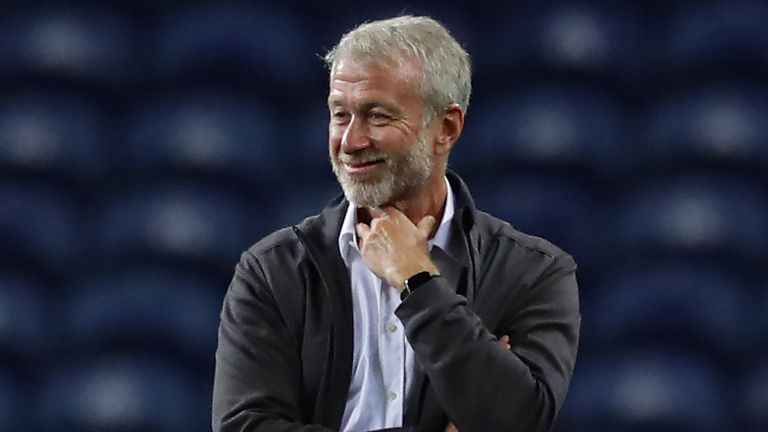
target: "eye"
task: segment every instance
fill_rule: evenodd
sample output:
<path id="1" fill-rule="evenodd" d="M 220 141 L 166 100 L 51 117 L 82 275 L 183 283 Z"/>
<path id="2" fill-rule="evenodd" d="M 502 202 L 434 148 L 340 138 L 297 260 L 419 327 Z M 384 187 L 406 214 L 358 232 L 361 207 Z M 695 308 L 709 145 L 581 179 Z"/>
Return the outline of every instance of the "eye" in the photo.
<path id="1" fill-rule="evenodd" d="M 388 122 L 392 120 L 392 117 L 387 114 L 380 112 L 371 112 L 369 116 L 369 119 L 375 124 L 383 124 Z"/>
<path id="2" fill-rule="evenodd" d="M 337 122 L 345 122 L 349 115 L 346 111 L 336 110 L 331 112 L 331 117 L 332 121 Z"/>

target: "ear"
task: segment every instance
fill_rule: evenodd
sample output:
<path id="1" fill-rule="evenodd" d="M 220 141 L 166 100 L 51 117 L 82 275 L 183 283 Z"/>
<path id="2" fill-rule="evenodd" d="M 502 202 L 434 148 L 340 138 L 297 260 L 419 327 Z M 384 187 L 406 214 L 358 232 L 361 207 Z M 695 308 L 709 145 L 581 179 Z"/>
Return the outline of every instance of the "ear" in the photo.
<path id="1" fill-rule="evenodd" d="M 446 108 L 436 119 L 440 124 L 435 127 L 439 128 L 436 135 L 436 141 L 434 150 L 436 155 L 441 155 L 448 154 L 456 141 L 457 141 L 463 129 L 464 121 L 464 111 L 457 103 L 451 103 Z"/>

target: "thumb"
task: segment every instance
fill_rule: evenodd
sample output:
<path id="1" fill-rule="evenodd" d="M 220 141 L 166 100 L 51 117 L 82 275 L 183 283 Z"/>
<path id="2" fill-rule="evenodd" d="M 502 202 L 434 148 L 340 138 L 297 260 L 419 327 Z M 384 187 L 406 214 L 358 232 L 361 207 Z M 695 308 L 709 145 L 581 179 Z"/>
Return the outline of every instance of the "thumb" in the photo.
<path id="1" fill-rule="evenodd" d="M 425 238 L 429 239 L 431 233 L 435 225 L 436 221 L 434 217 L 430 215 L 423 217 L 418 223 L 417 226 L 418 231 L 423 234 Z"/>

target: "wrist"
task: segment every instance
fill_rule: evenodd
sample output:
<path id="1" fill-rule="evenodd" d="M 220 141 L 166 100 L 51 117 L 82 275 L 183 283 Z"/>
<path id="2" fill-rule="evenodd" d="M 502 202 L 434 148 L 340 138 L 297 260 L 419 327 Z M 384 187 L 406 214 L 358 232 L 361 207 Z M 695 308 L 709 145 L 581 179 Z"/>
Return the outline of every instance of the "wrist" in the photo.
<path id="1" fill-rule="evenodd" d="M 397 285 L 392 285 L 401 293 L 405 288 L 405 282 L 410 278 L 422 272 L 426 272 L 433 276 L 439 276 L 440 274 L 439 270 L 431 261 L 428 263 L 423 263 L 419 265 L 410 266 L 407 268 L 400 271 L 395 280 Z"/>
<path id="2" fill-rule="evenodd" d="M 405 301 L 406 298 L 412 294 L 415 290 L 433 279 L 439 275 L 433 275 L 426 271 L 423 271 L 416 274 L 405 280 L 404 284 L 404 288 L 400 294 L 401 301 Z"/>

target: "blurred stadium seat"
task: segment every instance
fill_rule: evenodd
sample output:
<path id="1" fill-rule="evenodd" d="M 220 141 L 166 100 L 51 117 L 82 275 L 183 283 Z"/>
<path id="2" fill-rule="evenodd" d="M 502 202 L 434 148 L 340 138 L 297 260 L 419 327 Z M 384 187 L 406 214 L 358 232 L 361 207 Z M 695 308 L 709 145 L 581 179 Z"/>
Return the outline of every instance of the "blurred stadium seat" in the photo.
<path id="1" fill-rule="evenodd" d="M 766 362 L 762 361 L 755 367 L 744 374 L 744 403 L 743 410 L 747 425 L 744 430 L 751 432 L 758 432 L 768 430 L 768 367 Z"/>
<path id="2" fill-rule="evenodd" d="M 0 237 L 4 238 L 0 245 L 0 254 L 4 259 L 22 266 L 36 266 L 38 272 L 45 273 L 47 268 L 53 271 L 75 270 L 84 261 L 82 253 L 88 238 L 85 234 L 85 228 L 79 202 L 63 189 L 44 182 L 30 181 L 0 182 Z"/>
<path id="3" fill-rule="evenodd" d="M 768 165 L 768 87 L 756 87 L 720 84 L 698 88 L 688 92 L 674 91 L 655 104 L 648 124 L 647 137 L 636 150 L 634 156 L 638 163 L 644 163 L 654 167 L 679 167 L 707 165 L 725 165 L 741 169 L 756 165 L 762 169 Z"/>
<path id="4" fill-rule="evenodd" d="M 754 354 L 758 356 L 761 355 L 768 357 L 768 313 L 764 313 L 768 310 L 768 277 L 763 272 L 761 276 L 766 279 L 761 283 L 756 284 L 754 299 L 752 306 L 751 317 L 754 317 L 754 324 L 757 334 L 757 338 L 754 345 L 755 350 Z"/>
<path id="5" fill-rule="evenodd" d="M 641 431 L 712 432 L 730 430 L 733 399 L 720 370 L 702 358 L 692 355 L 659 350 L 655 351 L 641 351 L 589 358 L 582 357 L 574 374 L 569 394 L 560 416 L 560 431 L 596 431 L 600 430 Z"/>
<path id="6" fill-rule="evenodd" d="M 563 86 L 528 89 L 520 92 L 496 94 L 493 101 L 472 106 L 464 137 L 457 145 L 451 163 L 459 169 L 476 171 L 524 166 L 580 170 L 584 173 L 597 175 L 618 170 L 622 160 L 623 132 L 624 128 L 621 107 L 617 101 L 606 95 L 588 88 Z M 496 165 L 488 166 L 489 162 Z"/>
<path id="7" fill-rule="evenodd" d="M 130 68 L 134 51 L 135 40 L 130 21 L 117 10 L 107 7 L 102 3 L 97 5 L 47 6 L 40 5 L 20 7 L 0 17 L 0 56 L 3 60 L 0 64 L 0 74 L 29 74 L 42 77 L 54 76 L 106 83 L 117 86 L 123 78 L 130 77 Z"/>
<path id="8" fill-rule="evenodd" d="M 34 430 L 38 425 L 37 419 L 32 416 L 26 415 L 26 408 L 35 401 L 30 397 L 30 389 L 21 382 L 16 372 L 9 369 L 0 368 L 0 431 Z"/>
<path id="9" fill-rule="evenodd" d="M 751 323 L 744 317 L 750 317 L 751 291 L 749 279 L 723 266 L 716 268 L 709 263 L 669 262 L 646 265 L 635 265 L 609 272 L 610 276 L 594 292 L 590 313 L 583 321 L 583 331 L 590 336 L 587 341 L 593 347 L 610 346 L 619 351 L 634 347 L 667 345 L 681 347 L 692 352 L 697 351 L 712 358 L 730 359 L 744 353 L 754 338 L 745 336 L 754 333 Z"/>
<path id="10" fill-rule="evenodd" d="M 179 77 L 186 75 L 208 74 L 208 80 L 212 79 L 211 72 L 218 76 L 237 75 L 250 77 L 258 88 L 269 91 L 271 87 L 282 91 L 304 89 L 307 84 L 318 84 L 305 78 L 323 76 L 314 74 L 313 51 L 311 45 L 312 36 L 308 31 L 302 15 L 292 13 L 276 4 L 265 2 L 228 1 L 203 3 L 170 9 L 161 20 L 156 30 L 151 56 L 153 67 L 160 74 Z"/>
<path id="11" fill-rule="evenodd" d="M 476 191 L 474 197 L 478 208 L 509 222 L 518 229 L 530 234 L 543 237 L 555 243 L 574 256 L 578 262 L 591 261 L 604 255 L 601 245 L 604 240 L 597 228 L 601 225 L 602 209 L 591 188 L 577 178 L 561 175 L 545 175 L 527 172 L 513 176 L 509 175 L 504 178 L 478 179 L 469 186 Z"/>
<path id="12" fill-rule="evenodd" d="M 281 200 L 275 205 L 274 212 L 279 223 L 273 227 L 276 229 L 288 224 L 298 224 L 305 218 L 316 214 L 323 210 L 336 196 L 342 193 L 341 189 L 331 175 L 324 181 L 320 180 L 312 184 L 290 185 L 284 186 L 280 191 L 286 195 L 292 198 L 288 200 Z M 293 191 L 287 188 L 293 186 Z"/>
<path id="13" fill-rule="evenodd" d="M 558 429 L 564 432 L 768 431 L 768 286 L 754 281 L 768 278 L 768 2 L 756 0 L 609 2 L 594 0 L 560 0 L 545 3 L 444 1 L 336 2 L 198 1 L 38 2 L 0 1 L 0 298 L 0 431 L 142 431 L 209 430 L 212 352 L 221 298 L 241 252 L 268 232 L 318 212 L 339 190 L 328 161 L 327 73 L 320 58 L 348 30 L 363 21 L 404 13 L 432 15 L 444 23 L 472 55 L 475 90 L 463 134 L 449 165 L 466 179 L 480 207 L 532 234 L 550 239 L 577 258 L 583 316 L 580 355 Z"/>
<path id="14" fill-rule="evenodd" d="M 768 5 L 763 1 L 721 1 L 693 6 L 688 5 L 678 11 L 668 23 L 668 33 L 665 38 L 666 67 L 676 70 L 684 70 L 689 73 L 698 71 L 706 73 L 712 70 L 725 71 L 747 67 L 768 67 L 768 29 L 765 25 L 768 20 Z"/>
<path id="15" fill-rule="evenodd" d="M 38 411 L 47 430 L 75 430 L 85 432 L 108 431 L 144 431 L 153 432 L 190 430 L 201 431 L 205 429 L 209 403 L 197 383 L 175 365 L 151 358 L 135 357 L 104 357 L 57 368 L 45 384 Z"/>
<path id="16" fill-rule="evenodd" d="M 0 171 L 9 176 L 17 173 L 49 176 L 54 175 L 58 181 L 92 181 L 105 173 L 109 162 L 107 149 L 103 145 L 107 137 L 102 113 L 99 106 L 71 91 L 38 90 L 11 94 L 0 99 Z"/>
<path id="17" fill-rule="evenodd" d="M 116 352 L 143 353 L 173 357 L 179 362 L 207 373 L 215 351 L 219 312 L 227 283 L 201 271 L 175 270 L 165 267 L 146 267 L 93 275 L 76 281 L 67 302 L 62 324 L 67 333 L 68 352 L 74 355 L 85 353 Z"/>
<path id="18" fill-rule="evenodd" d="M 57 301 L 56 297 L 51 290 L 44 289 L 39 282 L 14 270 L 2 269 L 0 273 L 0 343 L 1 363 L 6 366 L 21 367 L 38 365 L 59 346 L 60 340 Z M 2 389 L 0 389 L 0 399 L 2 399 Z"/>
<path id="19" fill-rule="evenodd" d="M 277 135 L 273 113 L 267 102 L 232 93 L 203 90 L 184 92 L 177 96 L 169 95 L 141 104 L 131 121 L 120 159 L 125 169 L 137 176 L 150 177 L 154 175 L 227 178 L 250 184 L 272 178 L 280 170 L 279 159 L 281 149 L 289 143 L 283 141 L 282 135 Z"/>
<path id="20" fill-rule="evenodd" d="M 543 72 L 562 77 L 568 74 L 591 74 L 599 76 L 624 77 L 635 74 L 642 65 L 643 50 L 647 48 L 643 41 L 648 36 L 642 32 L 642 21 L 639 11 L 631 4 L 623 3 L 620 7 L 594 2 L 571 2 L 559 1 L 522 8 L 519 3 L 499 3 L 494 14 L 484 26 L 495 29 L 493 43 L 478 44 L 475 54 L 477 69 L 480 74 L 511 77 L 517 75 L 534 76 Z"/>
<path id="21" fill-rule="evenodd" d="M 284 152 L 284 162 L 286 166 L 296 166 L 302 173 L 302 178 L 315 178 L 332 175 L 329 154 L 328 128 L 330 117 L 328 107 L 325 102 L 325 96 L 316 101 L 313 101 L 300 115 L 300 121 L 303 126 L 291 131 L 289 147 L 291 151 Z M 285 176 L 288 181 L 289 176 Z"/>
<path id="22" fill-rule="evenodd" d="M 180 261 L 194 262 L 211 267 L 230 270 L 238 260 L 239 254 L 264 232 L 272 216 L 249 203 L 256 197 L 246 197 L 228 189 L 199 183 L 167 183 L 163 184 L 138 185 L 124 192 L 115 191 L 114 195 L 105 200 L 98 227 L 98 250 L 101 257 L 109 261 L 144 261 L 157 262 Z"/>
<path id="23" fill-rule="evenodd" d="M 622 253 L 635 257 L 661 257 L 667 255 L 714 256 L 727 260 L 736 260 L 759 265 L 768 252 L 768 220 L 765 216 L 768 210 L 762 183 L 733 177 L 700 174 L 695 176 L 683 176 L 666 179 L 660 178 L 643 185 L 627 190 L 624 202 L 617 208 L 617 234 Z"/>

